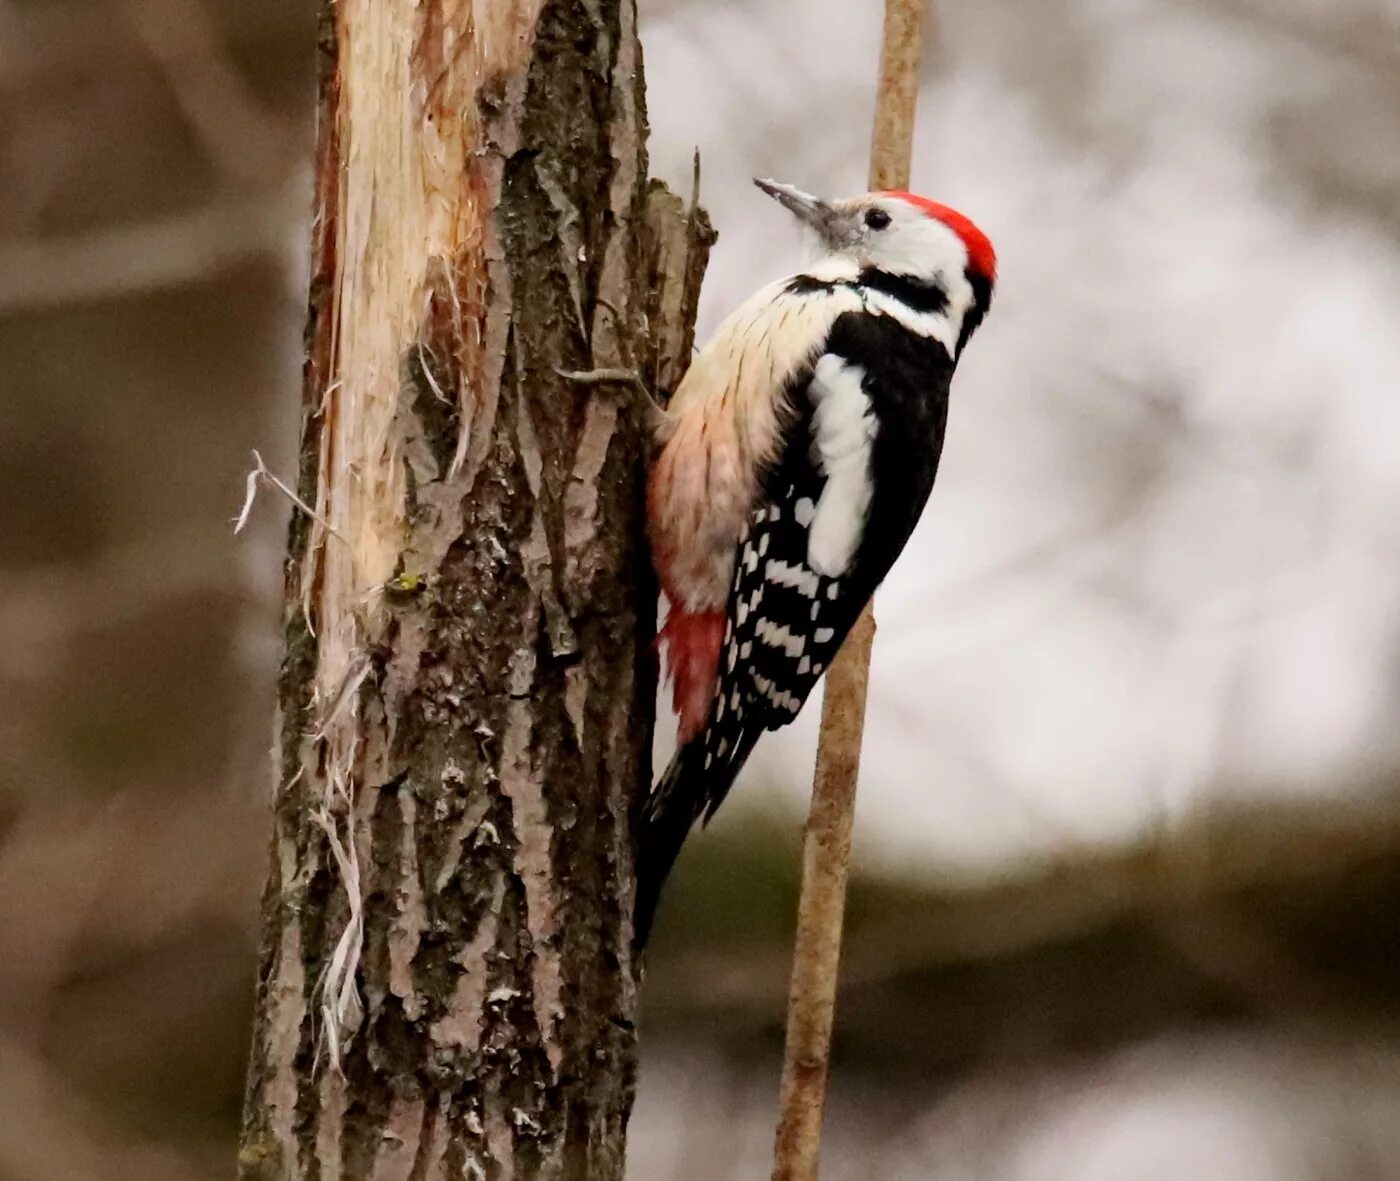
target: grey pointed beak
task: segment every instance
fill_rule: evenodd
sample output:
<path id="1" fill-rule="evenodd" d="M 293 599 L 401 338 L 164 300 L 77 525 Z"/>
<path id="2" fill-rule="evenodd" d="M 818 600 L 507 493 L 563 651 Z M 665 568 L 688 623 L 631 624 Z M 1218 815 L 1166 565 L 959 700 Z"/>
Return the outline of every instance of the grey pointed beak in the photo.
<path id="1" fill-rule="evenodd" d="M 762 178 L 754 178 L 755 185 L 790 211 L 802 222 L 816 231 L 825 238 L 830 232 L 834 211 L 828 202 L 793 186 Z"/>

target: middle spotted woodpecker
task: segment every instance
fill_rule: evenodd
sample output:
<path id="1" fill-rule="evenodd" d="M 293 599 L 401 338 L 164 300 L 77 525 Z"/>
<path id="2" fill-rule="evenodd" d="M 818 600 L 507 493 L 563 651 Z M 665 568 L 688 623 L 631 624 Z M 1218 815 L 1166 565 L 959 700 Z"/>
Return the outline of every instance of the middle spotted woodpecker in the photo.
<path id="1" fill-rule="evenodd" d="M 907 192 L 878 192 L 840 201 L 825 201 L 787 185 L 759 179 L 756 184 L 817 233 L 825 254 L 811 269 L 764 287 L 736 310 L 694 360 L 667 409 L 648 486 L 649 527 L 655 562 L 670 610 L 661 633 L 679 717 L 678 751 L 637 815 L 636 942 L 645 944 L 662 884 L 694 822 L 718 808 L 761 733 L 791 722 L 907 541 L 931 492 L 944 438 L 950 381 L 962 350 L 988 310 L 997 271 L 993 246 L 973 223 L 954 210 Z"/>

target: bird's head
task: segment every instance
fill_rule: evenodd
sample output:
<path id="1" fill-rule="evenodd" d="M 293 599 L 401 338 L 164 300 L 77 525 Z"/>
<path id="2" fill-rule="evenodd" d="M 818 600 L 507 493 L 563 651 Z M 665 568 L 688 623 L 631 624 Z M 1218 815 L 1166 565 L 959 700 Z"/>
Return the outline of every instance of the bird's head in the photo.
<path id="1" fill-rule="evenodd" d="M 908 192 L 875 192 L 832 202 L 775 181 L 755 178 L 755 184 L 815 231 L 826 250 L 858 265 L 945 286 L 966 280 L 989 294 L 996 277 L 996 254 L 989 239 L 970 219 L 950 208 Z"/>

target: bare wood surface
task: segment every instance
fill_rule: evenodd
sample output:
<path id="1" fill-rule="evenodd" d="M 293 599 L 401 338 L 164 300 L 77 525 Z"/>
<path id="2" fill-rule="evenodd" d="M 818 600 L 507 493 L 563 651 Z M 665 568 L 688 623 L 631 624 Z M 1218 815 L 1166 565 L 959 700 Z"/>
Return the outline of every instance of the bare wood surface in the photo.
<path id="1" fill-rule="evenodd" d="M 816 1181 L 835 1007 L 854 812 L 875 621 L 868 605 L 849 635 L 827 675 L 812 801 L 804 837 L 803 869 L 790 990 L 780 1116 L 772 1174 L 774 1181 Z M 926 0 L 886 0 L 881 62 L 872 141 L 869 184 L 872 189 L 905 189 L 909 180 Z"/>
<path id="2" fill-rule="evenodd" d="M 655 589 L 643 547 L 642 470 L 651 435 L 652 331 L 685 345 L 707 244 L 697 211 L 649 200 L 635 0 L 572 6 L 517 0 L 465 7 L 445 0 L 322 0 L 319 128 L 299 474 L 283 490 L 296 501 L 285 568 L 284 657 L 279 680 L 279 762 L 257 1007 L 239 1162 L 243 1181 L 485 1178 L 620 1181 L 636 1072 L 637 964 L 631 953 L 631 802 L 650 782 Z M 657 281 L 656 250 L 689 242 L 679 286 Z M 588 373 L 636 375 L 637 381 L 577 381 Z"/>

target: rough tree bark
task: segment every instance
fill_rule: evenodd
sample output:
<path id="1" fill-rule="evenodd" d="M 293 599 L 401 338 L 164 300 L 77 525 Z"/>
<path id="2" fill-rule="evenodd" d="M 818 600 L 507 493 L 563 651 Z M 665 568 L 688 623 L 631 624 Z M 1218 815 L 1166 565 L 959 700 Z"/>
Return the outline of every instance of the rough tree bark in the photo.
<path id="1" fill-rule="evenodd" d="M 702 213 L 646 181 L 645 119 L 633 0 L 323 0 L 317 181 L 298 495 L 286 566 L 285 654 L 279 681 L 279 767 L 257 1015 L 239 1165 L 243 1179 L 619 1178 L 633 1087 L 637 966 L 630 955 L 630 803 L 650 779 L 654 606 L 641 515 L 649 388 L 672 389 L 688 354 L 695 300 L 711 236 Z"/>

